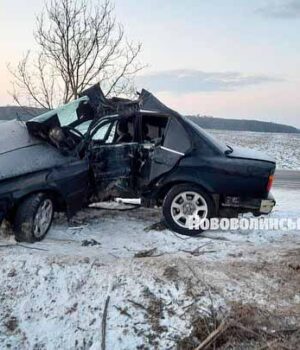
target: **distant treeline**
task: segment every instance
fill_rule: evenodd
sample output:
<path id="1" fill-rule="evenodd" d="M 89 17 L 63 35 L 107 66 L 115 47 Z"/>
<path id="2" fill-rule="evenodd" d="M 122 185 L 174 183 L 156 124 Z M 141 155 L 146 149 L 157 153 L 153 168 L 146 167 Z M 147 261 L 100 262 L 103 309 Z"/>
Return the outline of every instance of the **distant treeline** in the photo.
<path id="1" fill-rule="evenodd" d="M 300 130 L 294 127 L 276 123 L 259 121 L 253 120 L 229 119 L 219 118 L 204 116 L 187 116 L 195 122 L 200 126 L 206 129 L 230 130 L 243 131 L 267 132 L 290 133 L 300 133 Z M 26 121 L 37 115 L 41 114 L 45 111 L 44 109 L 27 107 L 9 106 L 5 107 L 0 107 L 0 120 L 10 120 L 18 118 L 22 120 Z"/>
<path id="2" fill-rule="evenodd" d="M 300 130 L 294 127 L 282 124 L 252 120 L 230 119 L 202 116 L 187 116 L 196 123 L 203 128 L 208 129 L 228 130 L 243 131 L 265 132 L 284 133 L 300 133 Z"/>

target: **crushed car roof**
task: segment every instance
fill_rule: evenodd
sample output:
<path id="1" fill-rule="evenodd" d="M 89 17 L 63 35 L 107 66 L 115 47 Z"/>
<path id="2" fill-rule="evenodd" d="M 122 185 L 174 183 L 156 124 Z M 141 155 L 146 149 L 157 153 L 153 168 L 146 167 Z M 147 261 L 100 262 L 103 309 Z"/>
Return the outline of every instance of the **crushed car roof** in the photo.
<path id="1" fill-rule="evenodd" d="M 59 119 L 63 119 L 70 123 L 76 120 L 77 117 L 76 112 L 80 105 L 89 105 L 95 118 L 102 118 L 100 117 L 121 113 L 125 115 L 129 115 L 137 111 L 152 113 L 161 113 L 171 115 L 179 115 L 179 114 L 165 105 L 152 94 L 144 89 L 138 94 L 138 98 L 135 100 L 115 97 L 111 98 L 106 98 L 98 83 L 81 93 L 79 98 L 69 103 L 31 119 L 30 122 L 36 122 L 41 123 L 57 115 Z"/>
<path id="2" fill-rule="evenodd" d="M 119 113 L 129 114 L 135 111 L 142 111 L 157 112 L 172 115 L 180 115 L 176 112 L 165 105 L 151 93 L 144 89 L 138 94 L 138 98 L 135 100 L 126 99 L 117 97 L 109 98 L 106 97 L 101 89 L 99 84 L 97 84 L 84 91 L 80 95 L 81 97 L 85 96 L 89 97 L 89 102 L 97 116 L 102 116 Z"/>

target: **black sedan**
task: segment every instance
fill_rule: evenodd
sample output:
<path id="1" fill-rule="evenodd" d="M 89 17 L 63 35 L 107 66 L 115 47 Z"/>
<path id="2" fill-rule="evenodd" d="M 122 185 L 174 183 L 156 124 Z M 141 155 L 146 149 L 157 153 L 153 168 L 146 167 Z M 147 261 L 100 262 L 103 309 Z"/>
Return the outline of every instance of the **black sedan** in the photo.
<path id="1" fill-rule="evenodd" d="M 144 206 L 161 205 L 165 220 L 170 229 L 185 235 L 196 235 L 200 230 L 190 226 L 190 218 L 231 217 L 239 213 L 250 212 L 256 215 L 269 213 L 276 203 L 270 193 L 276 162 L 271 158 L 258 152 L 222 144 L 194 123 L 165 106 L 150 93 L 143 90 L 136 102 L 119 98 L 105 99 L 98 85 L 87 91 L 77 100 L 35 118 L 26 123 L 17 120 L 3 123 L 0 128 L 0 223 L 4 218 L 12 223 L 17 240 L 31 242 L 42 240 L 48 232 L 52 222 L 54 211 L 65 211 L 69 218 L 81 208 L 93 202 L 120 197 L 141 198 Z"/>

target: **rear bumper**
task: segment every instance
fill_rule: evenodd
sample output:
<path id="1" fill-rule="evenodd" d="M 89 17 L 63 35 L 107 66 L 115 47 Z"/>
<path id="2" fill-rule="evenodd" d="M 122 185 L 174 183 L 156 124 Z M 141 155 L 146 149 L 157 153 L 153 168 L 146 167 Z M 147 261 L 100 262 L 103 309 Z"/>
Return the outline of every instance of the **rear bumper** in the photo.
<path id="1" fill-rule="evenodd" d="M 224 201 L 221 205 L 221 208 L 232 209 L 236 211 L 237 212 L 252 212 L 256 214 L 269 214 L 272 210 L 276 204 L 276 202 L 271 192 L 269 192 L 268 197 L 264 199 L 251 198 L 231 197 L 225 197 Z"/>
<path id="2" fill-rule="evenodd" d="M 276 204 L 276 202 L 272 194 L 270 192 L 267 199 L 265 199 L 261 200 L 259 211 L 262 214 L 269 214 L 273 209 Z"/>

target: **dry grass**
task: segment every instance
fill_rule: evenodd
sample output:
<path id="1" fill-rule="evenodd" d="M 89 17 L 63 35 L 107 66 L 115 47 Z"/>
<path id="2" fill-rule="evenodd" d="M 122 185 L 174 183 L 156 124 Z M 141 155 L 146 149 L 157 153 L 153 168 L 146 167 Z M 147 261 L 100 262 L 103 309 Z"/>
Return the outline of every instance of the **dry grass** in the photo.
<path id="1" fill-rule="evenodd" d="M 233 349 L 237 350 L 258 349 L 270 349 L 279 350 L 288 349 L 293 350 L 299 348 L 300 340 L 300 315 L 290 314 L 283 315 L 282 313 L 270 312 L 253 305 L 237 303 L 231 304 L 231 309 L 227 316 L 222 319 L 217 316 L 210 315 L 200 316 L 194 319 L 191 326 L 192 330 L 191 335 L 179 341 L 177 346 L 177 350 L 214 349 Z M 199 347 L 200 344 L 211 335 L 214 331 L 220 329 L 216 335 L 205 347 Z M 226 324 L 225 328 L 220 326 L 222 322 Z"/>

